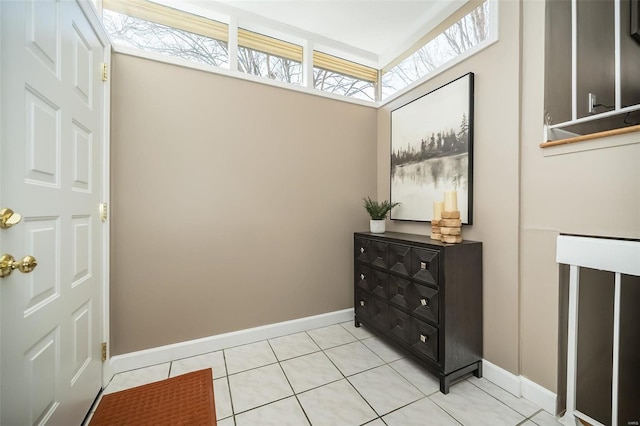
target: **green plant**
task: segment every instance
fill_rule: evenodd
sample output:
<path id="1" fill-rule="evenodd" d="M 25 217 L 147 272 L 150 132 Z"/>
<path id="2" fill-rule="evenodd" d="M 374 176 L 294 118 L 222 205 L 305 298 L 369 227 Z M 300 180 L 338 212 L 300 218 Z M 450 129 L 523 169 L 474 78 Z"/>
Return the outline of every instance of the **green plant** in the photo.
<path id="1" fill-rule="evenodd" d="M 369 213 L 372 220 L 384 220 L 391 209 L 395 207 L 401 203 L 398 202 L 392 203 L 386 200 L 381 202 L 375 201 L 369 197 L 363 198 L 365 210 Z"/>

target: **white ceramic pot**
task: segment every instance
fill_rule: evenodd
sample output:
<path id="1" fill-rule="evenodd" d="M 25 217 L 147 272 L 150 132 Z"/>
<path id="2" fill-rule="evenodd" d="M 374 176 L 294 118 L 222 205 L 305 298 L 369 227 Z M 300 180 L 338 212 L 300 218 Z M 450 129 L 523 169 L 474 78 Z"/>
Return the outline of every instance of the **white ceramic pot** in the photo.
<path id="1" fill-rule="evenodd" d="M 384 219 L 382 220 L 370 220 L 370 232 L 373 233 L 385 233 L 385 221 Z"/>

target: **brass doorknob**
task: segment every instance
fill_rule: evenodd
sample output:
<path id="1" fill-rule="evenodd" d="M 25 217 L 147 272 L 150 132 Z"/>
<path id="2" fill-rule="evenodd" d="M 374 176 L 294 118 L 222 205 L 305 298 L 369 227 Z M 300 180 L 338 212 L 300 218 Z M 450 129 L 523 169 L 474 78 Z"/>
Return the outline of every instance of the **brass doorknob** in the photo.
<path id="1" fill-rule="evenodd" d="M 16 261 L 12 255 L 8 254 L 3 254 L 0 258 L 0 278 L 10 275 L 13 269 L 17 269 L 21 272 L 28 273 L 32 271 L 36 268 L 37 264 L 37 260 L 32 256 L 28 255 L 24 257 L 20 260 Z"/>
<path id="2" fill-rule="evenodd" d="M 7 229 L 20 222 L 22 218 L 20 214 L 16 213 L 8 208 L 2 208 L 0 211 L 0 229 Z"/>

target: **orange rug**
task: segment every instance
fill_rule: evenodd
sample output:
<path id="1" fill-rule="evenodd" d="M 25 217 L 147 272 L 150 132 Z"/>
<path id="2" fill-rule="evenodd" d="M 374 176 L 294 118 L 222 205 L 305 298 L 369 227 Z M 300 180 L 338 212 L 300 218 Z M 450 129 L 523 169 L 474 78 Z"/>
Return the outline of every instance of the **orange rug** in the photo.
<path id="1" fill-rule="evenodd" d="M 124 426 L 163 425 L 216 426 L 216 420 L 212 376 L 212 369 L 205 369 L 156 382 L 105 395 L 101 400 L 88 426 Z"/>

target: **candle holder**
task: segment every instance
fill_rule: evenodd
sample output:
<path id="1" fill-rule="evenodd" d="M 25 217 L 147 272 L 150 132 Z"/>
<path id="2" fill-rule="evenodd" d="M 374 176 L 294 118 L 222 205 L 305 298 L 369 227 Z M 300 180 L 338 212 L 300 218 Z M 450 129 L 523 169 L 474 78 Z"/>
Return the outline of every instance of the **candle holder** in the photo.
<path id="1" fill-rule="evenodd" d="M 433 219 L 431 222 L 431 234 L 430 239 L 441 241 L 442 239 L 441 229 L 440 224 L 441 220 L 437 219 Z"/>
<path id="2" fill-rule="evenodd" d="M 460 211 L 457 210 L 453 211 L 443 211 L 441 214 L 442 219 L 438 223 L 440 236 L 440 240 L 446 243 L 462 243 L 462 238 L 461 231 L 462 223 L 460 219 Z"/>

